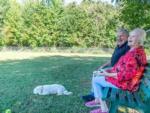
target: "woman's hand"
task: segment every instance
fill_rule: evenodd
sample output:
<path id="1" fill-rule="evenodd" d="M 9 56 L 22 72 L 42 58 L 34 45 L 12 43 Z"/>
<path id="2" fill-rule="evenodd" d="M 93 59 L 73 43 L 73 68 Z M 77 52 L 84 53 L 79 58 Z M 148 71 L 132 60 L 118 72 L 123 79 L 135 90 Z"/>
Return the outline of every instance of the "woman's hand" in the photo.
<path id="1" fill-rule="evenodd" d="M 100 71 L 94 71 L 93 74 L 94 77 L 103 75 L 104 74 Z"/>
<path id="2" fill-rule="evenodd" d="M 110 73 L 105 71 L 105 73 L 104 71 L 105 76 L 112 77 L 116 79 L 117 79 L 117 73 Z"/>
<path id="3" fill-rule="evenodd" d="M 103 72 L 99 72 L 99 74 L 97 75 L 104 76 L 105 76 L 105 73 Z"/>
<path id="4" fill-rule="evenodd" d="M 101 74 L 102 72 L 104 76 L 108 76 L 106 75 L 109 74 L 106 70 L 101 70 Z"/>
<path id="5" fill-rule="evenodd" d="M 110 73 L 105 70 L 102 69 L 100 74 L 98 75 L 109 76 L 107 77 L 112 77 L 116 79 L 117 79 L 117 73 Z"/>
<path id="6" fill-rule="evenodd" d="M 107 72 L 105 70 L 101 69 L 97 71 L 95 71 L 93 72 L 93 76 L 105 76 L 105 75 Z"/>

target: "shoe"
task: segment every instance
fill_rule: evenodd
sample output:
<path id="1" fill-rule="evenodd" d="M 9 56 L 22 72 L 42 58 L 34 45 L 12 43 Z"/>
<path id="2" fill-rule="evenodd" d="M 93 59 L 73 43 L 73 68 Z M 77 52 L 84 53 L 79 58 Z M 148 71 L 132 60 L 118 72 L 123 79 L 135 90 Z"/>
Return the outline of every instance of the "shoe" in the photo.
<path id="1" fill-rule="evenodd" d="M 110 113 L 108 112 L 102 112 L 100 108 L 98 109 L 96 109 L 89 112 L 91 113 Z"/>
<path id="2" fill-rule="evenodd" d="M 87 107 L 100 107 L 100 103 L 96 103 L 95 100 L 91 100 L 93 101 L 86 102 L 85 105 Z"/>
<path id="3" fill-rule="evenodd" d="M 84 96 L 82 96 L 82 99 L 86 102 L 94 100 L 95 98 L 93 93 L 89 94 Z"/>

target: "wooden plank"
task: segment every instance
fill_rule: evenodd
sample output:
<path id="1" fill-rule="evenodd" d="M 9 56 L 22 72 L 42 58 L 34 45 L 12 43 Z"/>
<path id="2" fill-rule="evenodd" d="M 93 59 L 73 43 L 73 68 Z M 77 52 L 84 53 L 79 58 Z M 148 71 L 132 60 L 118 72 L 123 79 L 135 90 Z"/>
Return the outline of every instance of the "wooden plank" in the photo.
<path id="1" fill-rule="evenodd" d="M 138 90 L 143 90 L 147 87 L 143 81 L 142 83 L 141 83 L 139 88 L 141 88 Z"/>
<path id="2" fill-rule="evenodd" d="M 126 96 L 126 95 L 125 91 L 119 90 L 119 103 L 124 103 L 122 104 L 127 103 Z"/>
<path id="3" fill-rule="evenodd" d="M 139 95 L 138 96 L 137 92 L 134 92 L 133 94 L 136 101 L 139 107 L 140 105 L 140 107 L 143 106 L 144 106 L 144 104 L 141 99 Z"/>
<path id="4" fill-rule="evenodd" d="M 149 80 L 150 80 L 150 73 L 147 77 L 147 74 L 146 76 L 144 75 L 141 81 L 145 78 Z"/>
<path id="5" fill-rule="evenodd" d="M 133 94 L 128 91 L 127 92 L 127 95 L 128 101 L 130 105 L 134 106 L 136 102 L 134 100 L 134 95 L 131 95 Z"/>
<path id="6" fill-rule="evenodd" d="M 148 87 L 146 85 L 146 83 L 144 79 L 146 78 L 143 78 L 141 83 L 140 86 L 142 89 L 141 85 L 142 86 Z"/>
<path id="7" fill-rule="evenodd" d="M 110 89 L 111 88 L 105 87 L 102 92 L 102 99 L 105 100 L 108 98 L 108 94 Z"/>
<path id="8" fill-rule="evenodd" d="M 110 109 L 109 108 L 109 113 L 117 113 L 118 105 L 118 103 L 116 102 L 111 102 Z"/>
<path id="9" fill-rule="evenodd" d="M 146 71 L 143 76 L 145 78 L 150 78 L 150 71 L 149 73 L 150 69 L 149 71 Z"/>
<path id="10" fill-rule="evenodd" d="M 148 89 L 150 89 L 150 80 L 146 78 L 143 78 L 141 84 L 140 83 L 140 87 L 141 89 L 143 86 L 146 87 Z M 141 87 L 141 86 L 142 86 L 142 87 Z"/>
<path id="11" fill-rule="evenodd" d="M 149 88 L 150 90 L 150 81 L 146 78 L 144 78 L 144 82 L 148 89 Z"/>
<path id="12" fill-rule="evenodd" d="M 148 65 L 145 69 L 144 75 L 145 75 L 149 76 L 150 74 L 150 65 Z"/>
<path id="13" fill-rule="evenodd" d="M 144 83 L 141 83 L 140 88 L 140 89 L 144 94 L 144 100 L 148 100 L 146 99 L 150 98 L 150 91 Z"/>
<path id="14" fill-rule="evenodd" d="M 150 95 L 150 80 L 149 80 L 146 78 L 144 78 L 140 86 L 140 87 L 143 91 L 143 92 L 147 94 L 145 95 Z"/>
<path id="15" fill-rule="evenodd" d="M 116 101 L 117 97 L 118 89 L 113 88 L 111 89 L 111 93 L 110 97 L 112 101 Z"/>

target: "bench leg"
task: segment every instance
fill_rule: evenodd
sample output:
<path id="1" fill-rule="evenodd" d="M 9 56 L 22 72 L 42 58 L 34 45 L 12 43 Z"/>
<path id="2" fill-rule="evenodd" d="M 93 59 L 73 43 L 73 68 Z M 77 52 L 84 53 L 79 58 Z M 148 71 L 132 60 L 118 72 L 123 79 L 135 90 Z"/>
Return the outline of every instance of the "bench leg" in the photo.
<path id="1" fill-rule="evenodd" d="M 110 109 L 109 108 L 109 113 L 117 113 L 118 105 L 117 103 L 113 102 L 111 102 Z"/>

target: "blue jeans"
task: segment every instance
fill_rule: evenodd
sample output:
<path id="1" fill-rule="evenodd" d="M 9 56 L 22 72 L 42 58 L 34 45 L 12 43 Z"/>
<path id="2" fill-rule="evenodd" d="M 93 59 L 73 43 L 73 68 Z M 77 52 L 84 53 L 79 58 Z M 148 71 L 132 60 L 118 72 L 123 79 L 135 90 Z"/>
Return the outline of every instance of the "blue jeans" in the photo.
<path id="1" fill-rule="evenodd" d="M 105 80 L 105 76 L 95 76 L 97 77 L 93 77 L 92 80 L 92 88 L 94 93 L 94 97 L 96 98 L 100 98 L 101 100 L 102 96 L 102 88 L 105 87 L 117 88 L 118 90 L 118 87 L 117 87 L 111 83 Z"/>
<path id="2" fill-rule="evenodd" d="M 91 95 L 95 96 L 94 95 L 94 90 L 92 85 L 90 96 Z M 103 68 L 102 69 L 106 70 L 112 68 L 111 66 L 106 66 Z M 92 79 L 93 79 L 93 78 L 92 77 Z"/>

